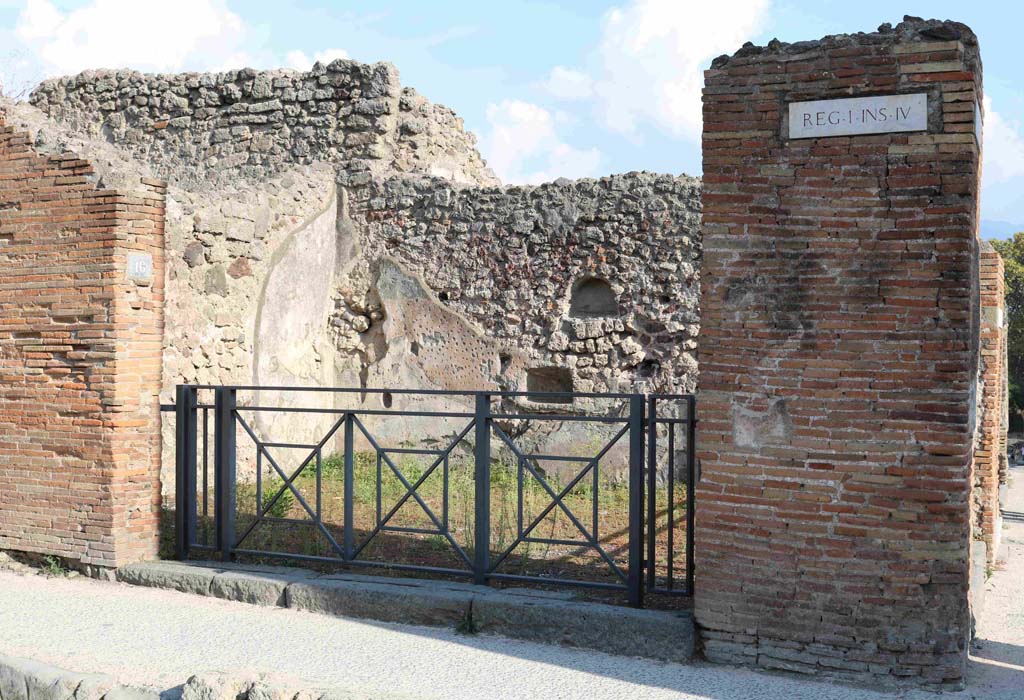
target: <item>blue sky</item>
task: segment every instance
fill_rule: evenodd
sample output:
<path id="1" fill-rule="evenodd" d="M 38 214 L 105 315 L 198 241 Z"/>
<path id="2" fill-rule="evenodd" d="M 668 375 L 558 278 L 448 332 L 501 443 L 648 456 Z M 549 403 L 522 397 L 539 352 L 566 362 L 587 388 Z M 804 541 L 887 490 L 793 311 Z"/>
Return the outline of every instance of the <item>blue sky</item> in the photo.
<path id="1" fill-rule="evenodd" d="M 985 68 L 986 110 L 983 235 L 1001 237 L 1024 226 L 1024 82 L 1018 77 L 1019 35 L 1024 6 L 1017 2 L 722 0 L 605 0 L 398 1 L 330 2 L 323 0 L 265 2 L 230 0 L 0 0 L 0 73 L 9 92 L 18 92 L 42 78 L 94 67 L 131 67 L 148 71 L 213 70 L 245 66 L 306 68 L 317 58 L 347 57 L 366 62 L 386 60 L 398 66 L 403 83 L 456 110 L 479 139 L 483 154 L 505 182 L 537 182 L 561 176 L 578 177 L 633 170 L 699 174 L 700 74 L 715 55 L 732 52 L 748 39 L 762 45 L 774 37 L 787 41 L 814 39 L 826 34 L 873 30 L 882 22 L 898 23 L 904 14 L 953 19 L 969 24 L 980 37 Z"/>

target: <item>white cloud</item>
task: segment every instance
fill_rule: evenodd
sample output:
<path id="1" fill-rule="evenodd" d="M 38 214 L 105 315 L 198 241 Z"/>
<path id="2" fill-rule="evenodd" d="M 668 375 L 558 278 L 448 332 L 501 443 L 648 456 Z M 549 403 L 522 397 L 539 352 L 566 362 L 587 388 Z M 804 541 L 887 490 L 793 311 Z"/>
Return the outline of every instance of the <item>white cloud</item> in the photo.
<path id="1" fill-rule="evenodd" d="M 118 68 L 128 66 L 142 70 L 165 71 L 218 68 L 240 57 L 247 31 L 241 18 L 227 8 L 224 0 L 178 0 L 174 2 L 152 3 L 135 0 L 95 0 L 79 9 L 63 12 L 47 0 L 28 0 L 17 20 L 16 34 L 38 58 L 47 74 L 69 74 L 88 68 Z"/>
<path id="2" fill-rule="evenodd" d="M 547 110 L 535 104 L 517 100 L 503 100 L 502 102 L 489 104 L 485 113 L 491 129 L 481 140 L 481 148 L 490 166 L 504 182 L 516 184 L 537 184 L 561 177 L 575 178 L 591 176 L 597 173 L 601 160 L 601 153 L 596 149 L 576 149 L 563 141 L 557 131 L 558 119 Z"/>
<path id="3" fill-rule="evenodd" d="M 993 185 L 1006 182 L 1012 179 L 1024 176 L 1024 134 L 1021 123 L 1015 120 L 1009 120 L 993 109 L 991 99 L 987 97 L 984 100 L 984 123 L 983 178 L 985 185 Z"/>
<path id="4" fill-rule="evenodd" d="M 704 70 L 715 56 L 733 51 L 763 29 L 771 0 L 719 0 L 709 3 L 692 3 L 675 0 L 634 0 L 628 6 L 612 8 L 604 17 L 596 65 L 591 76 L 560 66 L 553 70 L 546 83 L 547 90 L 556 96 L 581 98 L 592 95 L 601 120 L 609 130 L 635 136 L 641 124 L 648 123 L 672 135 L 697 140 L 701 131 L 701 93 Z"/>
<path id="5" fill-rule="evenodd" d="M 556 66 L 549 75 L 543 86 L 545 90 L 556 98 L 568 100 L 576 100 L 590 98 L 593 93 L 593 81 L 591 77 L 583 72 L 561 66 Z"/>
<path id="6" fill-rule="evenodd" d="M 313 56 L 311 60 L 306 53 L 300 50 L 294 50 L 287 53 L 285 57 L 286 65 L 291 68 L 304 71 L 309 70 L 316 61 L 326 65 L 337 59 L 349 59 L 349 53 L 343 49 L 336 48 L 316 52 Z"/>

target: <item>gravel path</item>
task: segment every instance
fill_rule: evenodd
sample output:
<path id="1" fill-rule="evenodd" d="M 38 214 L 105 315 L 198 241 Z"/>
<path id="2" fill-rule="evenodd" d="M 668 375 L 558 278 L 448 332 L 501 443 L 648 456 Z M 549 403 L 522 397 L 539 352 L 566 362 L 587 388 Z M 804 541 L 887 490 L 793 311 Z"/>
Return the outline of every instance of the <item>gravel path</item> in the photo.
<path id="1" fill-rule="evenodd" d="M 883 693 L 791 677 L 699 663 L 683 666 L 489 637 L 464 637 L 447 630 L 342 619 L 282 608 L 262 608 L 224 600 L 79 578 L 67 579 L 0 573 L 0 652 L 33 659 L 71 670 L 110 673 L 124 683 L 166 688 L 182 683 L 189 675 L 202 670 L 252 670 L 285 672 L 315 685 L 387 690 L 438 700 L 565 699 L 591 700 L 641 698 L 648 700 L 884 700 L 939 697 L 925 692 Z M 971 665 L 970 690 L 940 697 L 986 700 L 1021 700 L 1024 696 L 1024 467 L 1015 469 L 1017 487 L 1011 491 L 1002 555 L 1007 564 L 990 579 L 987 603 Z"/>

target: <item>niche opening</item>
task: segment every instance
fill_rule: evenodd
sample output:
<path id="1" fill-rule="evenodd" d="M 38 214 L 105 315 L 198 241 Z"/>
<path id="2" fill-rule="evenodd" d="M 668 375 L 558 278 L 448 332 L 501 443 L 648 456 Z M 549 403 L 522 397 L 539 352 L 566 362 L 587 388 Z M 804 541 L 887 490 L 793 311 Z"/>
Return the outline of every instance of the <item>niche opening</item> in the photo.
<path id="1" fill-rule="evenodd" d="M 592 277 L 578 282 L 573 288 L 570 300 L 570 315 L 575 317 L 592 318 L 619 316 L 618 303 L 614 292 L 608 282 L 600 278 Z"/>
<path id="2" fill-rule="evenodd" d="M 527 370 L 527 392 L 573 392 L 573 379 L 569 368 L 550 366 L 546 367 L 531 368 Z M 573 399 L 571 396 L 530 396 L 528 400 L 539 403 L 572 403 Z"/>

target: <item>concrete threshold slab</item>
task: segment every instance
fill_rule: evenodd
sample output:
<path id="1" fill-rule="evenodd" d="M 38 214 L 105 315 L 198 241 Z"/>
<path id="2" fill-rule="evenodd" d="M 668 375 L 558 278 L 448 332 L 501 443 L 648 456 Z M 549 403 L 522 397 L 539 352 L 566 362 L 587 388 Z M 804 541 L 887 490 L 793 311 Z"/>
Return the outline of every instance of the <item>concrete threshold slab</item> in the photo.
<path id="1" fill-rule="evenodd" d="M 464 583 L 407 578 L 392 578 L 350 574 L 323 574 L 296 568 L 198 562 L 157 561 L 129 565 L 116 570 L 117 580 L 129 584 L 170 589 L 259 605 L 283 607 L 354 618 L 454 628 L 463 632 L 483 633 L 536 642 L 561 644 L 621 655 L 684 663 L 692 659 L 696 635 L 692 614 L 687 611 L 667 611 L 643 610 L 578 600 L 568 593 L 518 589 L 498 589 Z"/>

